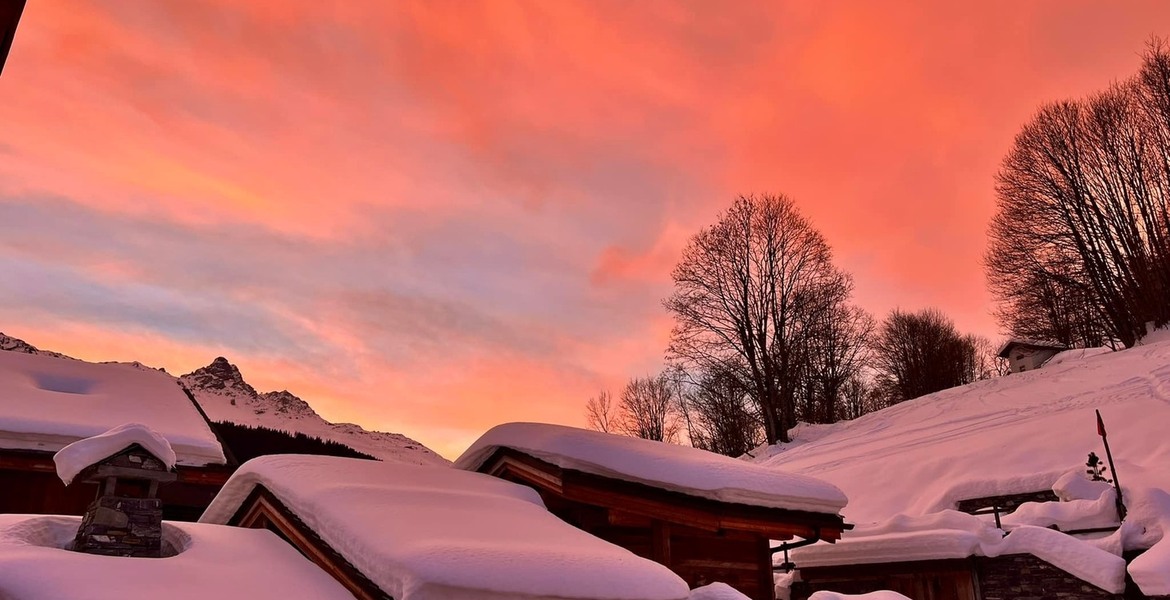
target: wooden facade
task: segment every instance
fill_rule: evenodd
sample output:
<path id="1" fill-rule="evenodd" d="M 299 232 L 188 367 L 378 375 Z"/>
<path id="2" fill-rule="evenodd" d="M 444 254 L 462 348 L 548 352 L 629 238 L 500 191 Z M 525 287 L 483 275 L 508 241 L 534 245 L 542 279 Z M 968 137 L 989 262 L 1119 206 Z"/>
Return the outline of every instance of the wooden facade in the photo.
<path id="1" fill-rule="evenodd" d="M 957 559 L 870 564 L 799 569 L 799 581 L 793 584 L 791 600 L 805 600 L 816 591 L 831 591 L 844 594 L 862 594 L 883 590 L 895 591 L 913 600 L 978 600 L 983 597 L 979 594 L 974 559 Z"/>
<path id="2" fill-rule="evenodd" d="M 257 485 L 227 524 L 234 526 L 272 531 L 295 548 L 303 555 L 333 577 L 344 586 L 359 600 L 393 600 L 388 594 L 366 577 L 310 528 L 262 485 Z"/>
<path id="3" fill-rule="evenodd" d="M 560 467 L 512 449 L 500 448 L 478 469 L 482 472 L 536 489 L 551 512 L 563 520 L 587 532 L 671 568 L 693 588 L 715 582 L 727 583 L 755 600 L 774 600 L 773 568 L 770 540 L 787 540 L 795 537 L 836 541 L 848 527 L 839 515 L 787 510 L 722 502 Z"/>
<path id="4" fill-rule="evenodd" d="M 1124 593 L 1112 593 L 1097 587 L 1031 554 L 1022 553 L 991 557 L 976 556 L 960 559 L 946 559 L 807 568 L 801 568 L 791 590 L 791 600 L 807 600 L 812 593 L 824 590 L 847 594 L 861 594 L 882 590 L 893 590 L 913 600 L 1010 600 L 1027 598 L 1061 600 L 1148 600 L 1130 579 Z M 1129 563 L 1134 558 L 1131 553 L 1125 557 Z"/>
<path id="5" fill-rule="evenodd" d="M 0 513 L 82 515 L 97 494 L 97 483 L 77 482 L 66 488 L 57 475 L 52 452 L 29 450 L 0 450 Z M 166 520 L 195 521 L 222 487 L 234 470 L 234 466 L 214 465 L 201 467 L 176 466 L 176 480 L 159 489 L 158 496 L 163 502 L 163 515 Z"/>

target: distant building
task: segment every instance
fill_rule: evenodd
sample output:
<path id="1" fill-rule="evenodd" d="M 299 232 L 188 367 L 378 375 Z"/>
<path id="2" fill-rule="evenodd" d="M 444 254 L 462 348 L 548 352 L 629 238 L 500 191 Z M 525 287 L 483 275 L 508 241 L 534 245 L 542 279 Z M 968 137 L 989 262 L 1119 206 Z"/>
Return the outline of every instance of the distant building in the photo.
<path id="1" fill-rule="evenodd" d="M 1011 373 L 1015 373 L 1037 369 L 1058 353 L 1068 349 L 1065 345 L 1052 342 L 1022 339 L 1011 339 L 1006 342 L 998 352 L 998 356 L 1008 360 Z"/>

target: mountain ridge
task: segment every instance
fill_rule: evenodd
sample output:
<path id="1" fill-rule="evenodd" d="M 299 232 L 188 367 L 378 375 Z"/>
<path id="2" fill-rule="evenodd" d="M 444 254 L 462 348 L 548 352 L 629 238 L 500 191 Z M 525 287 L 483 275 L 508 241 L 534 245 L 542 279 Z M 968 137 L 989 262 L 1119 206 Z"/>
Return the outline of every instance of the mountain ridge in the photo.
<path id="1" fill-rule="evenodd" d="M 287 390 L 260 392 L 245 380 L 238 367 L 220 355 L 207 365 L 176 378 L 190 393 L 211 421 L 225 421 L 241 425 L 260 426 L 292 433 L 299 433 L 340 443 L 383 460 L 423 465 L 450 465 L 449 461 L 422 444 L 402 434 L 367 430 L 358 424 L 330 422 L 319 415 L 309 403 Z M 80 360 L 61 353 L 41 349 L 21 339 L 0 333 L 0 350 L 42 355 L 71 360 Z M 151 368 L 136 362 L 141 368 Z"/>

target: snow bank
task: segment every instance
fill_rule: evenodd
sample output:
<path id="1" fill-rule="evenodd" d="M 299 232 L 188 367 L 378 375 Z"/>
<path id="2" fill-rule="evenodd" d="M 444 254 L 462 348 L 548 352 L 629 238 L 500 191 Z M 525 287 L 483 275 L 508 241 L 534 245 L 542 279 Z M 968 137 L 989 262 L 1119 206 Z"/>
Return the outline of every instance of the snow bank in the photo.
<path id="1" fill-rule="evenodd" d="M 1096 500 L 1078 499 L 1062 502 L 1025 503 L 1018 507 L 1013 513 L 1003 516 L 1001 520 L 1005 531 L 1021 525 L 1048 527 L 1055 526 L 1065 531 L 1119 526 L 1116 504 L 1116 492 L 1112 489 L 1105 489 Z"/>
<path id="2" fill-rule="evenodd" d="M 1133 501 L 1129 506 L 1131 511 L 1158 516 L 1146 524 L 1144 528 L 1145 535 L 1156 540 L 1148 550 L 1134 560 L 1129 567 L 1129 572 L 1134 581 L 1146 595 L 1153 596 L 1170 595 L 1170 534 L 1170 505 L 1170 494 L 1164 489 L 1146 488 L 1132 496 Z"/>
<path id="3" fill-rule="evenodd" d="M 511 423 L 493 427 L 455 461 L 454 467 L 470 471 L 477 470 L 498 448 L 509 448 L 520 451 L 558 466 L 606 477 L 645 484 L 686 494 L 720 501 L 794 510 L 835 513 L 846 505 L 847 499 L 838 488 L 812 477 L 797 475 L 689 447 L 556 425 L 529 423 Z"/>
<path id="4" fill-rule="evenodd" d="M 1104 456 L 1093 409 L 1101 409 L 1123 484 L 1131 484 L 1133 467 L 1161 471 L 1159 486 L 1170 490 L 1170 476 L 1165 476 L 1170 452 L 1170 436 L 1165 435 L 1165 423 L 1170 422 L 1170 342 L 1152 343 L 1119 352 L 1075 350 L 1060 354 L 1042 369 L 1009 375 L 935 393 L 848 421 L 820 428 L 812 441 L 802 443 L 800 428 L 792 448 L 770 454 L 758 464 L 825 480 L 839 487 L 852 501 L 842 512 L 848 521 L 860 524 L 882 521 L 900 513 L 926 514 L 954 506 L 959 499 L 1047 490 L 1074 466 L 1082 464 L 1090 451 Z"/>
<path id="5" fill-rule="evenodd" d="M 162 372 L 131 364 L 109 363 L 97 364 L 48 356 L 0 351 L 0 448 L 39 450 L 54 452 L 80 439 L 93 437 L 123 423 L 143 423 L 169 440 L 175 452 L 178 465 L 225 464 L 223 451 L 211 429 L 173 377 Z"/>
<path id="6" fill-rule="evenodd" d="M 680 600 L 688 597 L 688 585 L 668 569 L 570 526 L 547 511 L 535 490 L 481 474 L 440 467 L 425 467 L 322 456 L 283 455 L 259 457 L 241 466 L 202 516 L 202 522 L 226 523 L 257 484 L 262 484 L 335 550 L 392 597 L 401 600 L 536 598 L 640 600 Z"/>
<path id="7" fill-rule="evenodd" d="M 1002 520 L 1012 539 L 1031 539 L 1022 527 L 1055 525 L 1066 530 L 1116 525 L 1111 486 L 1086 480 L 1083 464 L 1089 452 L 1104 456 L 1093 409 L 1100 409 L 1108 432 L 1129 517 L 1117 533 L 1062 547 L 1060 556 L 1045 555 L 1040 547 L 1032 553 L 1076 571 L 1082 559 L 1099 560 L 1097 586 L 1106 587 L 1116 582 L 1117 553 L 1149 549 L 1130 565 L 1130 574 L 1147 595 L 1170 595 L 1170 500 L 1170 436 L 1165 435 L 1165 424 L 1170 422 L 1170 331 L 1158 331 L 1144 339 L 1142 345 L 1115 353 L 1102 349 L 1071 350 L 1058 354 L 1041 369 L 995 378 L 925 396 L 850 421 L 818 428 L 804 441 L 798 428 L 794 445 L 757 453 L 759 464 L 823 479 L 840 487 L 853 500 L 843 512 L 846 519 L 860 525 L 836 546 L 803 548 L 801 553 L 822 560 L 839 551 L 852 559 L 833 559 L 834 565 L 855 562 L 880 551 L 878 540 L 858 541 L 868 546 L 848 549 L 859 533 L 902 515 L 922 517 L 954 507 L 957 500 L 1054 489 L 1062 503 L 1025 504 Z M 970 529 L 922 533 L 942 554 L 958 552 L 972 542 Z M 981 544 L 981 552 L 1003 552 Z M 951 534 L 950 542 L 937 538 Z"/>
<path id="8" fill-rule="evenodd" d="M 0 514 L 0 598 L 15 600 L 59 600 L 63 598 L 84 598 L 88 600 L 123 600 L 127 598 L 182 600 L 218 599 L 285 600 L 292 598 L 312 598 L 316 600 L 353 600 L 353 595 L 270 531 L 173 522 L 164 522 L 164 545 L 179 546 L 177 555 L 160 559 L 108 557 L 78 553 L 65 549 L 72 541 L 80 522 L 80 517 Z"/>
<path id="9" fill-rule="evenodd" d="M 816 592 L 809 597 L 809 600 L 910 600 L 910 599 L 896 592 L 883 590 L 864 594 L 854 595 L 841 594 L 829 591 L 820 591 Z"/>
<path id="10" fill-rule="evenodd" d="M 1119 594 L 1125 590 L 1126 563 L 1124 559 L 1078 539 L 1050 529 L 1030 526 L 1016 528 L 998 544 L 983 544 L 980 549 L 982 555 L 990 557 L 1026 553 L 1037 557 L 1069 573 L 1110 593 Z"/>
<path id="11" fill-rule="evenodd" d="M 156 432 L 144 425 L 136 423 L 129 423 L 114 428 L 104 433 L 72 443 L 59 451 L 53 457 L 58 475 L 65 485 L 69 485 L 75 476 L 84 469 L 129 447 L 134 444 L 139 444 L 163 462 L 169 470 L 176 464 L 176 455 L 169 442 Z"/>
<path id="12" fill-rule="evenodd" d="M 729 585 L 721 582 L 717 582 L 708 585 L 699 587 L 691 590 L 689 600 L 750 600 L 750 598 Z"/>

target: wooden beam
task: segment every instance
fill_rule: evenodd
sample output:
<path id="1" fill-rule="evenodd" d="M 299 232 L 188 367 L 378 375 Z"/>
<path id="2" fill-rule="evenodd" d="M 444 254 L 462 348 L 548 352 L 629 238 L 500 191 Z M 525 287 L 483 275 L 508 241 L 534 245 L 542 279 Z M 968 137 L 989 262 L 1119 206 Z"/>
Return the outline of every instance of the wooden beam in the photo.
<path id="1" fill-rule="evenodd" d="M 362 573 L 311 529 L 267 489 L 261 485 L 257 485 L 227 524 L 249 528 L 271 530 L 282 538 L 344 586 L 359 600 L 394 600 L 389 595 Z"/>
<path id="2" fill-rule="evenodd" d="M 723 502 L 663 489 L 655 486 L 610 478 L 571 469 L 565 469 L 519 451 L 501 447 L 480 467 L 479 471 L 524 484 L 569 500 L 653 519 L 659 519 L 709 532 L 740 531 L 782 540 L 798 537 L 809 538 L 819 529 L 822 539 L 829 541 L 839 539 L 842 531 L 851 528 L 836 514 L 799 511 Z"/>
<path id="3" fill-rule="evenodd" d="M 110 477 L 115 477 L 123 479 L 150 480 L 166 483 L 177 480 L 179 476 L 175 473 L 164 471 L 153 471 L 108 465 L 98 465 L 86 473 L 83 481 L 94 482 Z"/>
<path id="4" fill-rule="evenodd" d="M 673 568 L 671 546 L 671 540 L 670 523 L 660 520 L 653 520 L 651 524 L 651 537 L 653 560 L 669 568 Z"/>

